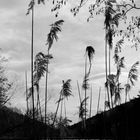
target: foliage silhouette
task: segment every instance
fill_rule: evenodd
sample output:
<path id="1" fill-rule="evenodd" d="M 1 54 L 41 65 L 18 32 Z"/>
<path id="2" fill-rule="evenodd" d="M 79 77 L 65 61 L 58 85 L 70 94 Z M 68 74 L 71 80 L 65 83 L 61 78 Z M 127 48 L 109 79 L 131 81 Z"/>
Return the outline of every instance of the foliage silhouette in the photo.
<path id="1" fill-rule="evenodd" d="M 135 85 L 135 81 L 139 80 L 138 79 L 138 69 L 139 61 L 136 62 L 132 65 L 130 70 L 128 74 L 127 83 L 125 85 L 125 103 L 127 101 L 127 97 L 129 93 L 129 92 L 131 89 L 131 87 Z"/>
<path id="2" fill-rule="evenodd" d="M 9 81 L 5 74 L 5 70 L 3 66 L 3 64 L 5 61 L 6 60 L 2 57 L 0 57 L 0 108 L 4 106 L 11 98 L 13 96 L 10 97 L 7 95 L 8 91 L 12 88 L 13 84 L 9 82 Z"/>
<path id="3" fill-rule="evenodd" d="M 53 44 L 54 40 L 56 40 L 57 42 L 58 38 L 58 34 L 57 36 L 58 32 L 61 32 L 61 25 L 63 25 L 64 21 L 65 20 L 59 20 L 57 21 L 49 26 L 51 26 L 51 27 L 50 31 L 47 36 L 47 43 L 46 44 L 48 47 L 47 52 L 49 57 L 50 52 L 49 54 L 49 52 Z M 45 117 L 46 119 L 47 111 L 47 101 L 48 87 L 48 71 L 47 73 L 48 69 L 48 65 L 47 63 L 46 74 L 46 80 L 45 87 L 46 85 L 45 90 Z M 46 120 L 45 118 L 45 122 L 46 124 Z"/>
<path id="4" fill-rule="evenodd" d="M 91 46 L 87 46 L 86 48 L 86 52 L 85 56 L 86 54 L 85 59 L 85 73 L 83 82 L 82 86 L 85 91 L 85 98 L 84 96 L 85 100 L 87 97 L 87 90 L 89 87 L 88 80 L 89 82 L 89 77 L 91 69 L 93 57 L 95 53 L 95 51 L 93 47 Z M 89 69 L 87 73 L 87 70 L 87 56 L 89 60 Z M 86 115 L 87 117 L 86 111 L 84 112 L 85 114 L 85 118 L 84 118 L 86 121 Z M 85 111 L 86 109 L 86 103 L 85 104 Z M 86 123 L 85 126 L 86 128 Z M 86 102 L 86 100 L 84 101 Z"/>
<path id="5" fill-rule="evenodd" d="M 62 83 L 62 85 L 63 83 L 62 88 L 60 92 L 59 100 L 57 102 L 57 106 L 54 119 L 53 122 L 53 126 L 55 122 L 55 121 L 58 111 L 60 103 L 61 102 L 62 104 L 62 102 L 65 98 L 68 99 L 68 97 L 72 95 L 71 92 L 72 92 L 71 89 L 71 83 L 70 85 L 71 79 L 69 79 L 65 82 L 63 79 Z"/>

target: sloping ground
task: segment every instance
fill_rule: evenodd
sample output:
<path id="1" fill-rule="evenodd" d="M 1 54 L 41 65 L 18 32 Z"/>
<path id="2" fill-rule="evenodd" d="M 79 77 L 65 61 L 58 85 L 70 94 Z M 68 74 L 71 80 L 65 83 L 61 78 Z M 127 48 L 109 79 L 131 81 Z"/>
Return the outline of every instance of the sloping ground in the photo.
<path id="1" fill-rule="evenodd" d="M 22 115 L 12 111 L 6 107 L 2 107 L 4 108 L 0 108 L 0 139 L 6 139 L 11 138 L 9 139 L 14 139 L 23 138 L 21 139 L 31 138 L 35 139 L 36 138 L 38 139 L 46 137 L 46 131 L 47 133 L 47 137 L 57 137 L 59 135 L 59 131 L 47 126 L 41 122 L 37 121 L 34 121 L 30 119 L 26 116 Z"/>
<path id="2" fill-rule="evenodd" d="M 116 107 L 115 108 L 105 112 L 96 115 L 86 120 L 86 129 L 83 128 L 83 122 L 80 122 L 71 126 L 67 128 L 63 128 L 63 127 L 59 130 L 57 130 L 43 124 L 43 123 L 36 121 L 33 124 L 33 121 L 25 116 L 19 114 L 12 111 L 5 107 L 0 109 L 0 139 L 2 138 L 9 139 L 7 138 L 14 139 L 30 139 L 42 139 L 46 137 L 46 131 L 47 133 L 47 137 L 52 138 L 57 138 L 57 139 L 61 137 L 70 138 L 83 138 L 102 139 L 106 139 L 127 140 L 139 140 L 140 138 L 140 98 L 135 99 L 129 102 Z"/>
<path id="3" fill-rule="evenodd" d="M 82 129 L 82 122 L 72 125 L 69 129 L 74 138 L 84 138 L 108 139 L 127 140 L 132 140 L 134 139 L 139 140 L 140 138 L 140 98 L 138 98 L 133 100 L 132 100 L 129 102 L 116 107 L 115 108 L 97 115 L 89 119 L 87 119 L 86 124 L 86 130 Z"/>

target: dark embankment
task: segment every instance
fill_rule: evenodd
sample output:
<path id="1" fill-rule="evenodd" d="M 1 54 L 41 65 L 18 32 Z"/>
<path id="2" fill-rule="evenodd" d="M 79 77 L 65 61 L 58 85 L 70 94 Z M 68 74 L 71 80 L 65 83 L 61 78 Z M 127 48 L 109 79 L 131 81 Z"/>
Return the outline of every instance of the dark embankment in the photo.
<path id="1" fill-rule="evenodd" d="M 52 128 L 48 126 L 47 126 L 41 122 L 37 121 L 34 121 L 26 116 L 17 113 L 12 111 L 8 108 L 6 107 L 2 107 L 4 108 L 0 108 L 0 139 L 39 139 L 47 137 L 58 137 L 59 133 L 58 130 Z M 47 136 L 46 134 L 47 131 Z"/>
<path id="2" fill-rule="evenodd" d="M 116 107 L 108 111 L 103 112 L 92 117 L 86 120 L 86 129 L 85 129 L 81 126 L 83 126 L 82 122 L 73 125 L 66 128 L 62 127 L 61 129 L 57 130 L 42 123 L 38 121 L 33 121 L 27 117 L 23 115 L 13 112 L 9 109 L 5 107 L 0 109 L 0 138 L 6 138 L 4 139 L 10 138 L 17 139 L 22 138 L 27 139 L 31 138 L 36 139 L 42 139 L 46 137 L 46 136 L 50 138 L 83 138 L 102 139 L 106 139 L 127 140 L 139 140 L 140 138 L 140 98 L 135 99 L 129 102 Z M 46 134 L 47 131 L 47 136 Z"/>
<path id="3" fill-rule="evenodd" d="M 72 125 L 69 129 L 74 138 L 81 138 L 85 137 L 85 138 L 104 139 L 108 139 L 127 140 L 131 140 L 136 139 L 136 140 L 140 139 L 140 98 L 136 98 L 138 99 L 134 99 L 127 103 L 116 107 L 115 108 L 105 112 L 98 114 L 91 118 L 86 121 L 86 130 L 82 129 L 82 122 Z"/>

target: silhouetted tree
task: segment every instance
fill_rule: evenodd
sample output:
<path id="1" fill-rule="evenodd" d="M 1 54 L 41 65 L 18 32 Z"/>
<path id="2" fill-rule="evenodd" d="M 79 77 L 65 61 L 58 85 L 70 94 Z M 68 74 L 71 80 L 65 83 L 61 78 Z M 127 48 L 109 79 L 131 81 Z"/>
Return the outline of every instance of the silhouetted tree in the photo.
<path id="1" fill-rule="evenodd" d="M 42 117 L 40 102 L 40 97 L 39 93 L 40 95 L 39 90 L 40 89 L 39 86 L 40 88 L 39 84 L 40 80 L 44 75 L 46 71 L 47 66 L 49 62 L 49 60 L 53 58 L 52 55 L 48 54 L 50 55 L 46 55 L 41 52 L 40 52 L 35 56 L 34 69 L 34 86 L 36 87 L 37 95 L 37 113 L 39 108 L 40 114 Z"/>
<path id="2" fill-rule="evenodd" d="M 49 26 L 51 26 L 51 28 L 49 34 L 47 36 L 47 41 L 46 45 L 48 46 L 47 53 L 49 56 L 49 52 L 53 44 L 54 40 L 56 40 L 57 42 L 58 38 L 58 34 L 57 36 L 58 32 L 61 32 L 61 26 L 64 22 L 64 20 L 59 20 L 57 21 Z M 46 119 L 47 111 L 47 101 L 48 87 L 48 71 L 47 73 L 48 69 L 48 65 L 47 63 L 46 72 L 46 76 L 45 91 L 45 117 Z M 46 120 L 45 118 L 45 122 L 46 124 Z"/>
<path id="3" fill-rule="evenodd" d="M 3 63 L 7 60 L 5 59 L 0 56 L 0 108 L 6 104 L 10 99 L 11 97 L 10 98 L 7 94 L 10 89 L 11 89 L 12 85 L 12 82 L 11 84 L 5 74 L 5 70 L 3 66 Z"/>
<path id="4" fill-rule="evenodd" d="M 91 46 L 87 46 L 86 51 L 85 58 L 86 56 L 85 61 L 85 74 L 83 84 L 82 86 L 85 91 L 85 98 L 84 96 L 85 100 L 87 96 L 87 90 L 89 87 L 88 82 L 89 78 L 88 80 L 90 74 L 92 63 L 93 57 L 95 53 L 95 51 L 93 47 Z M 87 57 L 89 60 L 89 69 L 87 73 L 87 70 Z M 86 110 L 85 112 L 85 121 L 86 119 Z M 85 111 L 86 109 L 86 102 L 85 104 Z"/>
<path id="5" fill-rule="evenodd" d="M 111 51 L 113 47 L 113 37 L 115 34 L 115 28 L 118 27 L 119 23 L 119 19 L 121 18 L 121 13 L 116 10 L 115 9 L 113 4 L 117 2 L 115 1 L 109 1 L 105 2 L 105 22 L 104 20 L 105 28 L 106 37 L 105 41 L 106 39 L 105 44 L 105 61 L 106 65 L 105 63 L 106 67 L 105 65 L 106 69 L 106 79 L 107 81 L 107 77 L 108 73 L 110 76 L 111 72 Z M 111 91 L 110 87 L 111 88 L 109 84 L 107 84 L 107 87 L 108 101 L 110 100 L 109 97 L 109 92 L 110 90 Z M 110 93 L 110 95 L 112 106 L 113 108 L 113 104 L 111 92 Z M 107 56 L 107 45 L 108 47 L 108 53 L 109 55 Z M 108 56 L 108 61 L 107 63 L 107 58 Z M 107 68 L 108 66 L 108 70 Z"/>
<path id="6" fill-rule="evenodd" d="M 63 82 L 62 88 L 60 92 L 59 100 L 57 102 L 57 108 L 55 114 L 55 116 L 53 122 L 53 126 L 55 122 L 55 121 L 58 111 L 60 103 L 61 102 L 66 98 L 67 100 L 68 98 L 68 97 L 72 95 L 71 92 L 72 92 L 71 89 L 71 84 L 70 86 L 71 79 L 69 79 L 65 82 L 63 79 L 62 84 Z M 61 114 L 61 116 L 62 116 L 62 115 Z"/>
<path id="7" fill-rule="evenodd" d="M 31 32 L 31 79 L 32 91 L 31 89 L 32 93 L 32 98 L 33 112 L 33 121 L 35 119 L 34 108 L 35 107 L 34 104 L 34 87 L 32 86 L 34 86 L 33 71 L 33 66 L 34 68 L 33 63 L 33 59 L 34 55 L 33 57 L 34 47 L 34 12 L 35 0 L 31 0 L 28 6 L 28 9 L 26 15 L 30 14 L 30 10 L 32 14 L 31 17 L 31 23 L 32 21 L 31 29 L 32 27 Z M 38 4 L 43 3 L 44 3 L 45 0 L 38 0 Z"/>
<path id="8" fill-rule="evenodd" d="M 131 89 L 131 87 L 135 85 L 135 81 L 137 81 L 138 77 L 138 69 L 137 68 L 139 64 L 139 61 L 137 61 L 137 62 L 133 64 L 128 74 L 127 83 L 125 85 L 125 102 L 127 102 L 127 97 L 129 93 L 129 92 Z"/>

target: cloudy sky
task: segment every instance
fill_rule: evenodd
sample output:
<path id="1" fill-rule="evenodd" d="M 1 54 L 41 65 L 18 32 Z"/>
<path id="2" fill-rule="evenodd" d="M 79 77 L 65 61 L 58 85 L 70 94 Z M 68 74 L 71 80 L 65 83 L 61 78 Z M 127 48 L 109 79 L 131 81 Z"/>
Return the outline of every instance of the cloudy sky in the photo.
<path id="1" fill-rule="evenodd" d="M 84 66 L 85 50 L 87 45 L 93 46 L 95 50 L 95 54 L 91 73 L 90 82 L 92 86 L 93 92 L 93 96 L 92 113 L 95 114 L 96 112 L 99 89 L 101 86 L 101 102 L 100 109 L 103 109 L 103 104 L 105 95 L 104 86 L 105 78 L 104 55 L 104 20 L 104 16 L 97 16 L 89 22 L 87 24 L 87 18 L 89 15 L 87 7 L 82 8 L 79 14 L 75 17 L 70 13 L 70 9 L 73 5 L 69 3 L 63 8 L 62 8 L 58 17 L 59 18 L 55 18 L 54 13 L 51 13 L 51 3 L 47 2 L 46 5 L 35 5 L 35 17 L 34 40 L 34 55 L 38 52 L 43 51 L 44 53 L 47 51 L 46 40 L 50 27 L 49 25 L 59 19 L 63 19 L 65 21 L 60 34 L 59 32 L 59 38 L 58 42 L 55 42 L 51 50 L 51 54 L 52 54 L 54 58 L 51 62 L 49 66 L 49 96 L 51 99 L 49 102 L 49 111 L 53 113 L 56 107 L 55 101 L 57 101 L 60 90 L 61 90 L 62 80 L 72 79 L 72 91 L 73 96 L 69 98 L 66 104 L 68 109 L 67 113 L 69 118 L 76 122 L 78 119 L 78 108 L 79 104 L 77 86 L 77 79 L 81 86 L 84 74 Z M 31 15 L 26 16 L 27 9 L 29 4 L 30 0 L 0 0 L 0 46 L 1 50 L 0 54 L 5 57 L 9 60 L 6 65 L 6 72 L 11 81 L 14 81 L 16 84 L 16 88 L 14 92 L 14 95 L 11 101 L 11 105 L 21 108 L 25 111 L 25 71 L 29 72 L 28 73 L 28 86 L 30 86 L 30 50 L 31 28 Z M 132 64 L 133 64 L 138 60 L 140 60 L 140 50 L 136 51 L 136 48 L 131 48 L 130 44 L 126 42 L 123 48 L 121 55 L 125 57 L 125 63 L 126 67 L 122 72 L 121 82 L 125 85 L 128 72 Z M 138 81 L 135 88 L 131 90 L 131 98 L 135 97 L 138 93 L 139 90 L 138 85 L 140 84 Z M 41 93 L 42 101 L 44 98 L 44 79 L 42 79 L 41 84 Z M 112 73 L 115 72 L 115 68 L 114 64 L 113 59 L 111 60 L 112 66 Z M 133 11 L 129 15 L 138 14 L 139 11 Z M 122 93 L 122 99 L 124 94 Z M 112 55 L 113 57 L 113 50 Z"/>

